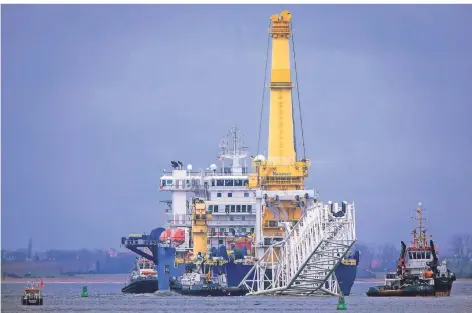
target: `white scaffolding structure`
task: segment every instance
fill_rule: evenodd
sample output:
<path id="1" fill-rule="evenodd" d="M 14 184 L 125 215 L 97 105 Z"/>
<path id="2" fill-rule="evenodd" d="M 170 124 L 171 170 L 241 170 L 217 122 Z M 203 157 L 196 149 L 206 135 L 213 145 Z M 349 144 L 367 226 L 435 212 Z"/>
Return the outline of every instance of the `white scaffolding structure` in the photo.
<path id="1" fill-rule="evenodd" d="M 299 191 L 287 192 L 282 196 L 277 196 L 280 200 L 288 200 L 297 195 L 299 197 L 305 194 L 305 213 L 292 229 L 290 223 L 279 223 L 280 227 L 286 227 L 285 236 L 282 240 L 264 248 L 263 236 L 256 236 L 256 256 L 258 260 L 239 285 L 249 290 L 248 295 L 275 294 L 310 295 L 331 295 L 335 296 L 340 294 L 339 286 L 334 271 L 356 240 L 355 227 L 355 212 L 354 203 L 350 204 L 343 202 L 339 209 L 337 203 L 324 204 L 313 200 L 313 191 Z M 259 199 L 267 198 L 276 195 L 271 192 L 259 192 Z M 261 211 L 261 205 L 257 211 Z"/>

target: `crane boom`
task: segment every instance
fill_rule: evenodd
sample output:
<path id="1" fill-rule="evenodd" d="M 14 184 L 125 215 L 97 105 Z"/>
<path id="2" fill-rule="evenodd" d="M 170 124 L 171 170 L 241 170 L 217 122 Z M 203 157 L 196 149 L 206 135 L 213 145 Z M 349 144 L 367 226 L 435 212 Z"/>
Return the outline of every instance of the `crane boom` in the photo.
<path id="1" fill-rule="evenodd" d="M 272 59 L 270 89 L 270 112 L 268 162 L 281 165 L 291 165 L 296 161 L 296 157 L 293 136 L 293 119 L 291 89 L 294 87 L 291 81 L 290 64 L 290 50 L 289 39 L 292 34 L 290 22 L 291 16 L 288 11 L 283 11 L 280 15 L 276 14 L 270 17 L 271 25 L 270 30 L 270 34 L 272 38 Z"/>
<path id="2" fill-rule="evenodd" d="M 285 10 L 279 14 L 271 15 L 270 20 L 270 27 L 269 32 L 272 39 L 272 55 L 270 89 L 270 107 L 268 149 L 268 155 L 267 160 L 260 156 L 253 159 L 257 174 L 249 176 L 249 188 L 262 188 L 266 190 L 300 190 L 304 188 L 304 178 L 308 176 L 309 161 L 305 159 L 297 161 L 295 149 L 293 116 L 291 91 L 294 86 L 291 81 L 290 54 L 290 39 L 292 35 L 291 22 L 291 13 Z"/>

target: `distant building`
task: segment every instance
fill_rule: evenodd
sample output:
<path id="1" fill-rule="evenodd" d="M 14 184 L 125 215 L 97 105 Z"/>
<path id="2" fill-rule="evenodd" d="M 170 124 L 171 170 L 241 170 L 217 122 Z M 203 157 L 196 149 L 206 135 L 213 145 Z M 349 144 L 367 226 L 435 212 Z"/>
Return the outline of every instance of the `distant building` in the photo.
<path id="1" fill-rule="evenodd" d="M 32 247 L 32 238 L 30 237 L 28 245 L 28 259 L 31 260 L 32 260 L 33 256 Z"/>

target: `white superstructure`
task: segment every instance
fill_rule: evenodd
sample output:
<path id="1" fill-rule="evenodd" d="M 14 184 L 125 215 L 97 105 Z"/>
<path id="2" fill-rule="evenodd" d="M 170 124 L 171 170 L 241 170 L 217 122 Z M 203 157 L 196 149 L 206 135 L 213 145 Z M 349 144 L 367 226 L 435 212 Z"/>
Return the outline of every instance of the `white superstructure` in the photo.
<path id="1" fill-rule="evenodd" d="M 256 202 L 255 193 L 247 188 L 248 181 L 247 150 L 243 145 L 242 133 L 234 126 L 226 137 L 220 142 L 218 158 L 219 164 L 210 164 L 205 170 L 195 171 L 190 164 L 185 167 L 181 161 L 171 161 L 173 168 L 172 172 L 164 172 L 160 179 L 160 190 L 171 192 L 171 201 L 166 201 L 169 207 L 166 211 L 168 218 L 167 227 L 171 229 L 180 228 L 184 229 L 188 237 L 191 233 L 191 214 L 190 201 L 191 197 L 198 197 L 203 198 L 209 211 L 213 215 L 212 220 L 208 221 L 208 243 L 209 249 L 224 246 L 230 251 L 234 246 L 234 240 L 238 237 L 246 237 L 254 233 L 256 218 L 254 208 Z M 191 240 L 186 238 L 186 242 L 177 247 L 178 251 L 184 252 L 189 250 L 188 244 Z"/>

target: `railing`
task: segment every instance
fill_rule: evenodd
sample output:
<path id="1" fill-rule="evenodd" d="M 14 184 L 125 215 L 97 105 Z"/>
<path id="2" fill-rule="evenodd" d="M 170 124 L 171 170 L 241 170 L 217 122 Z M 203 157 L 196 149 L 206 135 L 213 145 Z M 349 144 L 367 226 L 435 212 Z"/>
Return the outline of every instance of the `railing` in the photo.
<path id="1" fill-rule="evenodd" d="M 247 171 L 243 173 L 228 172 L 224 172 L 216 171 L 217 172 L 211 171 L 191 172 L 187 171 L 186 174 L 187 177 L 192 177 L 213 176 L 242 176 L 247 176 L 252 173 L 255 173 L 253 172 L 252 168 Z M 173 172 L 171 171 L 163 171 L 161 177 L 166 177 L 173 176 Z"/>
<path id="2" fill-rule="evenodd" d="M 258 260 L 254 266 L 246 275 L 240 284 L 249 290 L 249 295 L 264 294 L 275 294 L 320 295 L 324 294 L 339 295 L 338 284 L 334 271 L 338 265 L 355 242 L 355 230 L 354 205 L 349 205 L 345 215 L 341 217 L 334 217 L 328 206 L 317 203 L 308 208 L 295 226 L 287 230 L 282 241 L 275 243 L 266 249 L 262 256 L 257 256 Z M 266 273 L 272 273 L 268 277 Z M 261 243 L 255 245 L 260 247 Z"/>
<path id="3" fill-rule="evenodd" d="M 238 220 L 240 221 L 220 220 L 212 220 L 208 222 L 208 226 L 210 227 L 214 227 L 215 228 L 219 226 L 224 227 L 230 227 L 234 225 L 235 226 L 245 226 L 253 229 L 255 220 L 248 221 L 244 221 Z"/>
<path id="4" fill-rule="evenodd" d="M 174 226 L 186 225 L 190 225 L 191 223 L 191 219 L 190 215 L 184 214 L 173 214 L 171 215 L 170 215 L 167 221 L 169 225 Z"/>

